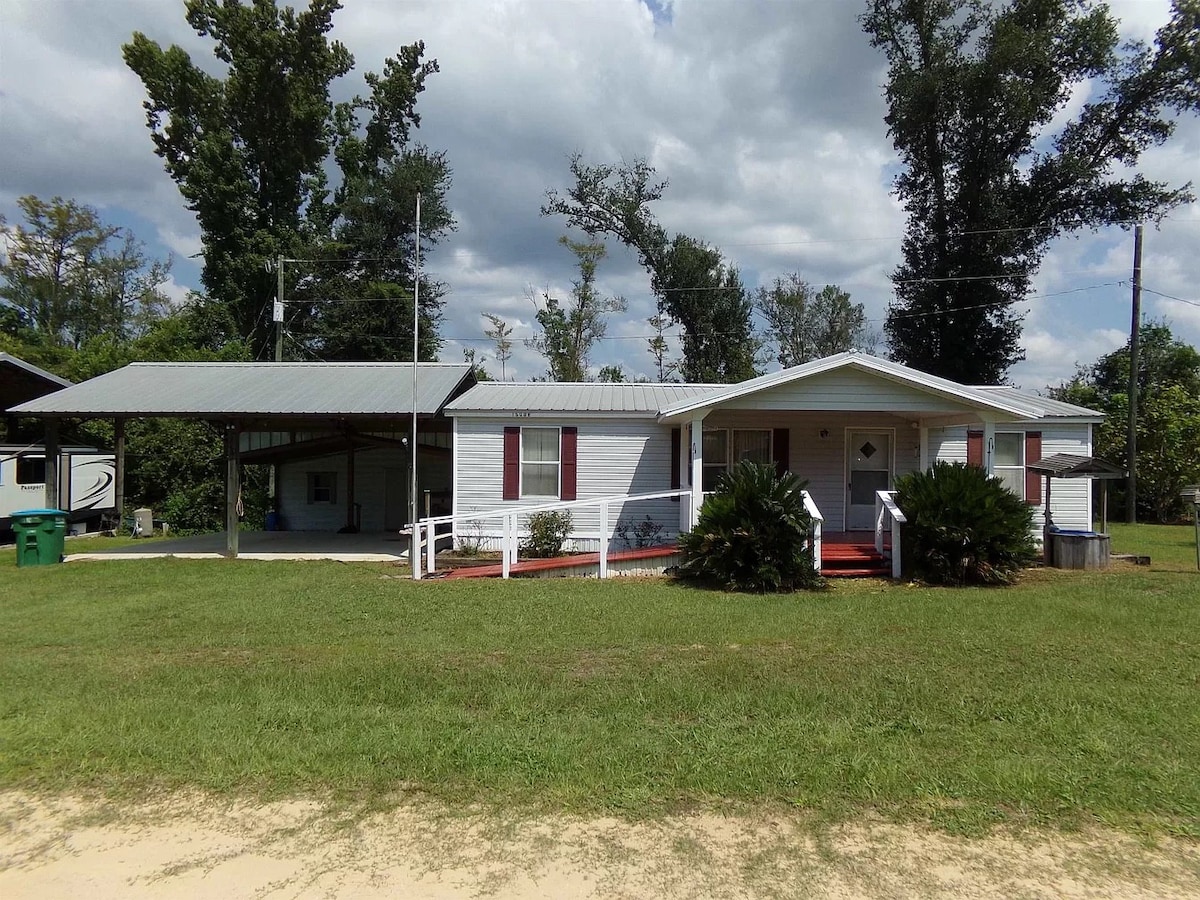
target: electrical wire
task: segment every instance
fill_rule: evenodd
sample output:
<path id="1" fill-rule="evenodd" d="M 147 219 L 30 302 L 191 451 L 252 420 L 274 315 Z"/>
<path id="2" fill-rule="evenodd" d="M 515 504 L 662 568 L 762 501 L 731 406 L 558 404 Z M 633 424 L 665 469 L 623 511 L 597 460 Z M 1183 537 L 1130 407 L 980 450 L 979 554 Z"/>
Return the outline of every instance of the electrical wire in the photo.
<path id="1" fill-rule="evenodd" d="M 1143 285 L 1141 289 L 1146 292 L 1171 300 L 1197 307 L 1200 307 L 1200 302 L 1195 301 L 1164 293 L 1147 287 Z"/>

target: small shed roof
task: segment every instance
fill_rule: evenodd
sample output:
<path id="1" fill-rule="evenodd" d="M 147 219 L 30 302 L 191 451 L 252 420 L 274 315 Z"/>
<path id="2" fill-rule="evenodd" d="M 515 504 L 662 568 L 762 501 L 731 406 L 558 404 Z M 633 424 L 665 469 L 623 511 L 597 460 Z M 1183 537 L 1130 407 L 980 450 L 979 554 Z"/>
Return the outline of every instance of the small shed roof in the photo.
<path id="1" fill-rule="evenodd" d="M 11 407 L 70 386 L 71 382 L 11 354 L 0 351 L 0 413 Z"/>
<path id="2" fill-rule="evenodd" d="M 711 392 L 722 386 L 701 384 L 645 383 L 480 382 L 461 396 L 446 405 L 446 412 L 451 415 L 490 414 L 507 412 L 588 413 L 656 416 L 663 407 Z"/>
<path id="3" fill-rule="evenodd" d="M 270 416 L 315 417 L 373 416 L 380 417 L 412 415 L 412 363 L 249 363 L 197 362 L 193 363 L 136 363 L 18 406 L 13 411 L 24 415 L 87 417 L 156 417 L 232 418 Z M 469 365 L 424 363 L 418 365 L 416 413 L 427 415 L 437 414 L 451 397 L 474 382 L 473 370 Z"/>
<path id="4" fill-rule="evenodd" d="M 1124 479 L 1128 474 L 1118 467 L 1099 458 L 1065 453 L 1050 456 L 1028 465 L 1029 471 L 1058 478 L 1071 478 L 1088 477 L 1104 479 Z"/>

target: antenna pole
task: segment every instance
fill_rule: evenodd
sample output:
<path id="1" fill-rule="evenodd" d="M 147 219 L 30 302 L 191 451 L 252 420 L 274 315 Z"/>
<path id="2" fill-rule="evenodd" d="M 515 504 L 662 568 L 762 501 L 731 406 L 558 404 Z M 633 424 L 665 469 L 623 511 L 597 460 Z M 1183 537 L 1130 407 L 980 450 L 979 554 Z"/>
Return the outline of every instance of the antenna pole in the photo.
<path id="1" fill-rule="evenodd" d="M 417 407 L 417 389 L 419 321 L 419 288 L 421 273 L 420 244 L 421 196 L 418 191 L 416 198 L 415 256 L 414 277 L 412 369 L 412 412 L 410 446 L 410 534 L 411 538 L 410 559 L 414 581 L 420 579 L 422 566 L 420 547 L 420 533 L 417 526 L 418 518 L 418 501 L 417 448 L 418 430 Z M 428 540 L 433 541 L 432 527 Z"/>

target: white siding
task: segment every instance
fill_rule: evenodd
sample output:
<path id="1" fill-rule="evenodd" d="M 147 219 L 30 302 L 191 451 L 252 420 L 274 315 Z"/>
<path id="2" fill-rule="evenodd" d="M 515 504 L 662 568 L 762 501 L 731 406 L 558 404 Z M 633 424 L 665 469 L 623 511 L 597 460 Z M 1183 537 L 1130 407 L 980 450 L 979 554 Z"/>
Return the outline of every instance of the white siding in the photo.
<path id="1" fill-rule="evenodd" d="M 456 417 L 455 455 L 456 459 L 455 514 L 544 505 L 552 501 L 544 498 L 514 501 L 503 501 L 503 430 L 505 426 L 542 427 L 576 426 L 578 430 L 577 459 L 577 500 L 671 490 L 671 428 L 650 420 L 615 421 L 584 418 L 553 418 L 487 419 Z M 673 540 L 678 531 L 679 505 L 668 499 L 633 503 L 610 510 L 610 528 L 623 519 L 633 524 L 648 516 L 663 527 L 662 540 Z M 595 507 L 572 510 L 575 549 L 596 550 L 599 538 L 599 510 Z M 500 536 L 502 526 L 497 518 L 482 525 L 480 536 L 493 541 Z M 458 525 L 455 532 L 476 535 L 475 525 Z"/>
<path id="2" fill-rule="evenodd" d="M 347 459 L 344 453 L 281 464 L 278 484 L 279 508 L 285 528 L 290 531 L 335 531 L 346 524 Z M 385 498 L 385 471 L 391 468 L 407 470 L 407 453 L 403 448 L 381 448 L 359 449 L 355 455 L 355 499 L 361 506 L 361 531 L 366 532 L 384 532 Z M 418 482 L 420 491 L 447 492 L 451 490 L 450 452 L 429 448 L 422 445 L 419 451 L 420 469 Z M 308 504 L 308 472 L 334 472 L 336 479 L 336 502 L 329 504 Z M 410 516 L 402 514 L 401 519 L 406 522 Z"/>
<path id="3" fill-rule="evenodd" d="M 941 397 L 879 376 L 853 369 L 838 369 L 766 390 L 722 404 L 720 409 L 809 410 L 859 412 L 961 412 L 967 405 L 963 400 Z"/>
<path id="4" fill-rule="evenodd" d="M 1051 488 L 1051 514 L 1056 526 L 1073 529 L 1088 529 L 1092 527 L 1090 479 L 1054 479 Z M 1042 435 L 1042 456 L 1047 457 L 1060 452 L 1091 456 L 1090 428 L 1088 424 L 1056 424 L 1050 421 L 996 425 L 996 431 L 1040 431 Z M 929 441 L 931 460 L 966 464 L 966 426 L 930 430 Z M 1042 498 L 1034 510 L 1035 527 L 1039 536 L 1044 525 L 1045 493 L 1045 479 L 1042 479 Z"/>

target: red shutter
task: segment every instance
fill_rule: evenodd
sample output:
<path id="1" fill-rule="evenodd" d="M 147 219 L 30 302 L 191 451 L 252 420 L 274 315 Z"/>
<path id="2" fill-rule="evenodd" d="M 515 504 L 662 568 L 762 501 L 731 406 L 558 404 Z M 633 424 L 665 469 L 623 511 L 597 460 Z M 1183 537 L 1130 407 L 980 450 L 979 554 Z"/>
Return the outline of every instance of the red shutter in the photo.
<path id="1" fill-rule="evenodd" d="M 967 431 L 967 465 L 979 468 L 984 468 L 984 461 L 983 432 L 977 431 Z"/>
<path id="2" fill-rule="evenodd" d="M 782 477 L 789 469 L 790 459 L 789 460 L 790 434 L 789 429 L 781 428 L 773 430 L 773 456 L 778 476 Z"/>
<path id="3" fill-rule="evenodd" d="M 520 427 L 504 427 L 503 456 L 503 500 L 519 500 L 520 470 Z"/>
<path id="4" fill-rule="evenodd" d="M 562 427 L 561 432 L 561 444 L 560 448 L 561 474 L 560 499 L 565 501 L 577 499 L 577 445 L 578 439 L 576 427 Z"/>
<path id="5" fill-rule="evenodd" d="M 682 447 L 682 428 L 676 427 L 671 429 L 670 489 L 677 490 L 681 488 L 681 469 L 680 458 Z M 679 502 L 681 498 L 677 496 L 672 498 L 672 502 Z"/>
<path id="6" fill-rule="evenodd" d="M 1026 432 L 1025 439 L 1025 463 L 1026 467 L 1039 461 L 1042 457 L 1042 432 Z M 1025 477 L 1025 499 L 1027 503 L 1038 505 L 1041 501 L 1041 490 L 1042 476 L 1034 472 L 1030 472 L 1027 467 Z"/>

